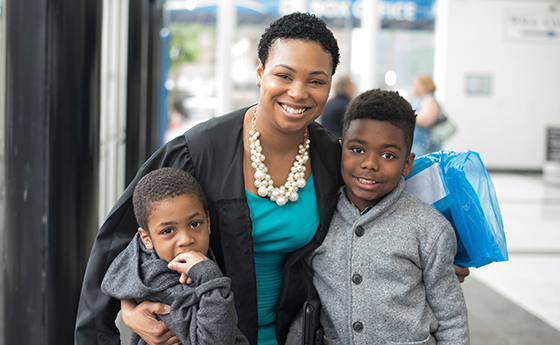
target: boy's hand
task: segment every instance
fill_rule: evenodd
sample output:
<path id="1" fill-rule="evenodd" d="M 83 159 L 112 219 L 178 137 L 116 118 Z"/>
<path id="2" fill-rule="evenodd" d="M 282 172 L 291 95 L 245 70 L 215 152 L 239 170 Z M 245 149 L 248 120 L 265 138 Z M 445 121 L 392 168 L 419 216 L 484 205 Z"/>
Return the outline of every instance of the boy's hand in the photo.
<path id="1" fill-rule="evenodd" d="M 463 283 L 465 279 L 470 273 L 470 271 L 468 267 L 463 267 L 455 265 L 454 264 L 455 272 L 456 274 L 460 283 Z"/>
<path id="2" fill-rule="evenodd" d="M 200 262 L 208 259 L 205 255 L 199 252 L 193 251 L 188 252 L 179 254 L 168 264 L 168 268 L 177 272 L 181 273 L 180 281 L 181 285 L 185 283 L 190 284 L 194 281 L 188 275 L 189 270 L 196 264 Z"/>

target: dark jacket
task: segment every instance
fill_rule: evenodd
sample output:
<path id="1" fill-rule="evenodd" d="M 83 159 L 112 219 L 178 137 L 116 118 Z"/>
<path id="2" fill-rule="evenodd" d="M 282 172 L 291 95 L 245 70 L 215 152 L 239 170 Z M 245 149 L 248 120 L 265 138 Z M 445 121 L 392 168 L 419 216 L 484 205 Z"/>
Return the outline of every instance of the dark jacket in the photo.
<path id="1" fill-rule="evenodd" d="M 243 170 L 243 135 L 242 131 L 244 114 L 248 108 L 244 108 L 198 125 L 163 146 L 146 161 L 111 211 L 107 219 L 99 231 L 92 250 L 84 278 L 76 323 L 76 344 L 119 344 L 119 337 L 114 321 L 120 307 L 120 302 L 105 295 L 100 290 L 101 281 L 112 260 L 128 245 L 138 228 L 132 209 L 132 194 L 137 181 L 149 172 L 162 167 L 175 167 L 189 172 L 200 182 L 210 205 L 211 229 L 210 244 L 220 268 L 225 275 L 231 278 L 239 327 L 251 344 L 257 344 L 257 313 L 256 280 L 253 257 L 252 224 L 245 194 Z M 302 259 L 322 243 L 338 200 L 338 189 L 342 184 L 340 173 L 340 147 L 337 139 L 315 122 L 308 127 L 311 142 L 310 155 L 321 222 L 317 233 L 308 245 L 290 254 L 286 261 L 281 289 L 277 307 L 277 328 L 279 344 L 283 344 L 291 321 L 302 306 L 312 285 L 303 270 Z"/>
<path id="2" fill-rule="evenodd" d="M 344 117 L 346 108 L 351 99 L 343 95 L 337 95 L 328 101 L 323 112 L 321 116 L 321 122 L 323 126 L 336 136 L 340 138 L 342 135 L 343 126 L 344 122 Z"/>

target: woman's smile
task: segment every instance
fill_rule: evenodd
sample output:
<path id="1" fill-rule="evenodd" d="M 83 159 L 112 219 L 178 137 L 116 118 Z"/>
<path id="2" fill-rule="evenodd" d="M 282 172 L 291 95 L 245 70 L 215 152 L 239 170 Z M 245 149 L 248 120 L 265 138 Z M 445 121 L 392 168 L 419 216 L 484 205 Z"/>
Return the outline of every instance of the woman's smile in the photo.
<path id="1" fill-rule="evenodd" d="M 300 115 L 305 112 L 308 108 L 306 107 L 302 108 L 292 107 L 288 105 L 280 103 L 280 105 L 284 110 L 285 111 L 291 115 Z"/>

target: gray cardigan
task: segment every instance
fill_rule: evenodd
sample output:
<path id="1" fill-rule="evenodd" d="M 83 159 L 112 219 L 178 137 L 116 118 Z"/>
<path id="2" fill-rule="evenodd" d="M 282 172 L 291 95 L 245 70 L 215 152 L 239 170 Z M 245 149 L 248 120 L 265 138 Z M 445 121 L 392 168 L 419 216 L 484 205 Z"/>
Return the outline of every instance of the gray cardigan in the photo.
<path id="1" fill-rule="evenodd" d="M 223 275 L 214 261 L 208 260 L 197 263 L 189 270 L 189 276 L 195 281 L 189 285 L 179 283 L 180 276 L 178 272 L 168 269 L 167 262 L 159 258 L 154 249 L 147 250 L 137 233 L 131 242 L 114 260 L 106 273 L 101 286 L 103 293 L 118 299 L 134 299 L 139 303 L 147 300 L 171 305 L 170 313 L 166 315 L 158 315 L 159 319 L 164 322 L 183 345 L 190 344 L 248 344 L 247 338 L 237 329 L 237 318 L 234 306 L 233 294 L 230 290 L 231 280 Z M 133 333 L 130 344 L 146 344 L 137 334 Z M 212 259 L 212 254 L 209 250 L 209 254 Z"/>
<path id="2" fill-rule="evenodd" d="M 450 223 L 436 210 L 404 190 L 404 181 L 402 177 L 397 187 L 368 212 L 360 216 L 358 209 L 349 202 L 342 187 L 337 208 L 323 244 L 310 255 L 307 261 L 314 271 L 313 281 L 322 302 L 321 322 L 325 331 L 324 344 L 445 344 L 452 345 L 469 344 L 469 336 L 466 306 L 460 285 L 453 268 L 453 262 L 456 249 L 456 238 Z M 291 343 L 297 343 L 299 322 L 295 322 L 290 335 Z"/>

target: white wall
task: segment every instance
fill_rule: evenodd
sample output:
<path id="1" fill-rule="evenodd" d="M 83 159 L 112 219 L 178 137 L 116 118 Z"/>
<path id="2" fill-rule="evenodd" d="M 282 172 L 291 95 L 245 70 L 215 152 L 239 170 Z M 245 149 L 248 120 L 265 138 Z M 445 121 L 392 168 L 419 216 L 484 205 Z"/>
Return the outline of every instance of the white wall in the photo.
<path id="1" fill-rule="evenodd" d="M 546 126 L 560 127 L 560 5 L 556 12 L 550 12 L 551 1 L 444 0 L 439 0 L 437 6 L 437 18 L 435 34 L 434 77 L 438 89 L 436 95 L 460 128 L 458 134 L 447 143 L 444 148 L 459 151 L 470 149 L 479 152 L 487 168 L 502 169 L 541 169 L 546 160 Z M 468 96 L 464 85 L 468 74 L 481 74 L 491 76 L 491 94 L 487 96 Z M 529 25 L 512 25 L 510 13 L 527 14 L 527 18 L 540 19 L 547 15 L 558 21 L 548 29 L 557 35 L 551 39 L 540 35 L 545 32 L 538 22 L 533 28 Z"/>
<path id="2" fill-rule="evenodd" d="M 100 138 L 99 177 L 99 212 L 98 216 L 99 226 L 103 223 L 110 210 L 124 190 L 125 186 L 126 134 L 126 93 L 128 46 L 128 30 L 129 0 L 103 0 L 102 47 L 101 56 Z"/>
<path id="3" fill-rule="evenodd" d="M 102 225 L 112 207 L 125 189 L 126 131 L 126 94 L 127 72 L 129 0 L 103 0 L 102 49 L 101 55 L 100 140 L 99 175 L 99 203 L 98 226 Z M 125 325 L 119 312 L 116 320 L 116 324 L 120 331 L 121 344 L 126 345 L 130 343 L 131 332 Z"/>

